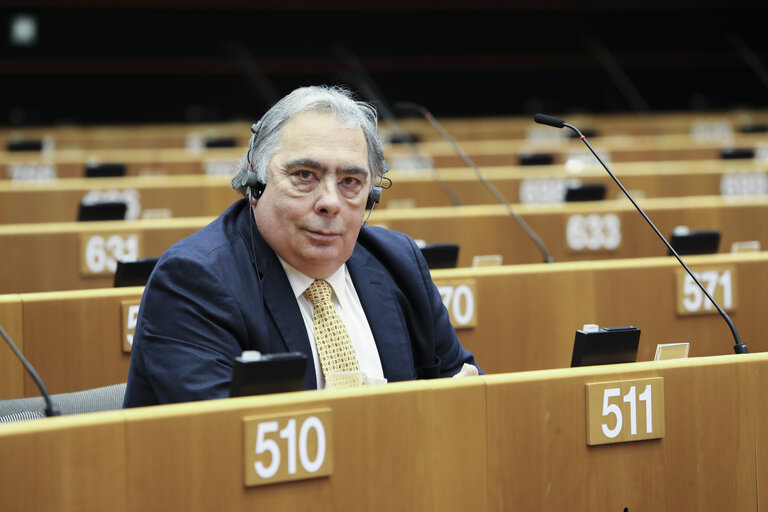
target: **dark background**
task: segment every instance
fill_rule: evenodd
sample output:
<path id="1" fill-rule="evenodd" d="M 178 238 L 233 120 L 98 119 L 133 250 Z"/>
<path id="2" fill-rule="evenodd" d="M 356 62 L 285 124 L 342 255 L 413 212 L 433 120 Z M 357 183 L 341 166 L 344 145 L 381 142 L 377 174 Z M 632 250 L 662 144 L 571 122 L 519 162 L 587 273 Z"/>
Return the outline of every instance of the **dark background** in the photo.
<path id="1" fill-rule="evenodd" d="M 0 3 L 0 125 L 117 123 L 254 120 L 278 97 L 298 86 L 319 83 L 346 84 L 359 92 L 361 68 L 387 103 L 402 100 L 420 102 L 439 116 L 530 114 L 539 111 L 564 114 L 570 112 L 616 112 L 761 108 L 768 106 L 767 10 L 759 2 L 735 1 L 724 7 L 715 2 L 601 2 L 573 3 L 553 1 L 505 3 L 479 0 L 459 3 L 403 1 L 368 3 L 339 0 L 327 2 L 182 2 L 178 0 L 89 2 L 62 0 Z M 19 13 L 31 14 L 38 22 L 38 42 L 33 46 L 14 46 L 8 34 L 12 18 Z"/>

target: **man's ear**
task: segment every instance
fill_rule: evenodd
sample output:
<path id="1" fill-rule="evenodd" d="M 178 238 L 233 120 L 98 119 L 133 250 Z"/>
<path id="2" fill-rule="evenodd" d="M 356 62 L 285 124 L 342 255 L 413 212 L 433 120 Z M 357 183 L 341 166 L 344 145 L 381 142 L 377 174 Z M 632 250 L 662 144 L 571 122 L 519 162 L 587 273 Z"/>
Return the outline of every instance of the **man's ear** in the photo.
<path id="1" fill-rule="evenodd" d="M 251 204 L 251 207 L 256 207 L 258 200 L 252 193 L 249 193 L 248 196 L 249 200 Z"/>

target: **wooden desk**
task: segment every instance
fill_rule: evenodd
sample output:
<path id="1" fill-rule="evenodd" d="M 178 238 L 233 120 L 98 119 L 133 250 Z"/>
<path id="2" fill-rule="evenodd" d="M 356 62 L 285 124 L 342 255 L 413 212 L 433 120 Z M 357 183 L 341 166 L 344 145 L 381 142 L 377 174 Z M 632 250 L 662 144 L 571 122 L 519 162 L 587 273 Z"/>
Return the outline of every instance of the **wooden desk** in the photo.
<path id="1" fill-rule="evenodd" d="M 458 336 L 463 346 L 472 352 L 486 373 L 498 373 L 570 367 L 575 330 L 593 322 L 603 327 L 633 325 L 642 330 L 637 361 L 653 360 L 658 343 L 689 342 L 691 357 L 708 356 L 733 353 L 734 342 L 727 325 L 717 312 L 702 302 L 690 312 L 678 313 L 678 303 L 689 295 L 677 276 L 683 270 L 672 257 L 594 261 L 438 270 L 431 271 L 436 284 L 473 284 L 472 305 L 477 314 L 475 327 L 464 326 L 453 317 Z M 764 333 L 768 331 L 768 320 L 763 311 L 768 295 L 764 285 L 768 280 L 768 253 L 750 253 L 689 256 L 684 259 L 694 271 L 730 269 L 732 302 L 734 307 L 728 309 L 742 340 L 752 352 L 768 351 L 768 342 Z M 450 298 L 449 311 L 456 307 L 462 316 L 469 317 L 466 297 L 457 305 Z M 723 288 L 713 288 L 717 301 L 724 303 Z M 689 297 L 699 299 L 696 289 Z"/>
<path id="2" fill-rule="evenodd" d="M 768 190 L 768 167 L 764 161 L 752 159 L 748 160 L 706 160 L 647 162 L 620 162 L 611 166 L 614 173 L 636 199 L 647 198 L 707 195 L 724 195 L 765 194 Z M 514 166 L 486 167 L 481 170 L 507 200 L 513 203 L 540 203 L 563 202 L 568 185 L 603 184 L 606 189 L 606 198 L 625 198 L 623 194 L 603 168 L 591 165 L 572 172 L 562 165 L 545 166 Z M 412 207 L 451 206 L 453 201 L 440 182 L 450 187 L 462 205 L 497 204 L 498 202 L 471 170 L 466 168 L 442 168 L 433 173 L 426 171 L 393 171 L 387 175 L 393 182 L 393 186 L 382 194 L 382 207 L 387 208 L 404 204 Z"/>
<path id="3" fill-rule="evenodd" d="M 452 316 L 458 337 L 488 374 L 569 367 L 575 331 L 588 322 L 605 326 L 635 325 L 642 330 L 637 361 L 652 361 L 658 343 L 690 341 L 692 358 L 732 353 L 733 341 L 725 321 L 703 303 L 688 314 L 678 314 L 677 304 L 682 298 L 697 298 L 676 281 L 680 266 L 669 257 L 590 262 L 581 262 L 440 270 L 431 272 L 437 285 L 472 283 L 472 308 L 477 313 L 475 326 L 469 328 L 462 317 L 469 317 L 467 298 L 445 298 L 449 311 L 460 311 Z M 142 287 L 54 292 L 0 296 L 0 319 L 7 328 L 17 325 L 13 337 L 42 376 L 51 393 L 75 391 L 126 381 L 131 354 L 122 349 L 126 324 L 121 312 L 123 301 L 139 304 Z M 698 256 L 685 258 L 694 271 L 729 268 L 729 290 L 733 299 L 730 314 L 743 340 L 752 352 L 768 351 L 768 321 L 762 307 L 768 300 L 768 252 Z M 13 355 L 0 352 L 1 377 L 10 384 L 0 389 L 6 398 L 39 395 L 39 391 Z M 716 298 L 724 305 L 722 284 L 714 288 Z"/>
<path id="4" fill-rule="evenodd" d="M 62 393 L 110 385 L 126 381 L 130 362 L 130 352 L 123 349 L 126 324 L 122 309 L 122 303 L 139 304 L 144 287 L 126 287 L 21 295 L 25 354 L 44 379 L 50 393 Z M 26 375 L 24 383 L 24 396 L 39 396 L 39 391 L 30 377 Z"/>
<path id="5" fill-rule="evenodd" d="M 732 356 L 651 363 L 513 374 L 487 377 L 489 510 L 508 510 L 511 503 L 523 510 L 762 510 L 758 503 L 767 478 L 758 472 L 767 464 L 763 454 L 754 453 L 766 425 L 753 423 L 757 414 L 764 414 L 764 402 L 751 394 L 766 384 L 768 359 L 765 353 L 743 357 Z M 626 380 L 658 376 L 664 379 L 666 433 L 662 439 L 590 447 L 585 444 L 585 383 Z"/>
<path id="6" fill-rule="evenodd" d="M 172 148 L 134 149 L 65 149 L 49 152 L 0 152 L 0 179 L 23 179 L 42 180 L 54 178 L 84 177 L 86 163 L 123 163 L 126 167 L 126 174 L 131 176 L 187 174 L 220 174 L 230 175 L 247 150 L 248 145 L 244 142 L 235 148 L 195 150 Z M 619 134 L 592 140 L 594 147 L 606 161 L 613 162 L 692 160 L 719 159 L 724 149 L 742 148 L 758 150 L 764 148 L 765 134 L 733 134 L 735 135 L 697 139 L 687 134 L 629 136 Z M 538 139 L 486 139 L 462 141 L 461 146 L 478 166 L 500 166 L 519 165 L 522 155 L 542 153 L 552 154 L 556 164 L 567 163 L 571 166 L 593 165 L 595 160 L 580 140 L 562 137 L 563 133 L 551 128 L 560 138 Z M 440 140 L 419 143 L 418 150 L 424 155 L 430 156 L 437 168 L 467 166 L 447 142 Z M 403 168 L 403 158 L 412 156 L 413 148 L 402 145 L 387 147 L 384 154 L 394 168 Z"/>
<path id="7" fill-rule="evenodd" d="M 539 205 L 514 205 L 515 209 L 541 237 L 555 261 L 577 261 L 666 255 L 663 244 L 627 199 L 612 201 Z M 504 207 L 484 205 L 455 207 L 415 208 L 406 210 L 384 209 L 374 212 L 370 225 L 380 224 L 430 243 L 453 242 L 460 244 L 458 267 L 470 266 L 475 255 L 501 254 L 505 265 L 543 261 L 541 254 Z M 752 196 L 732 198 L 700 196 L 696 197 L 643 199 L 638 201 L 651 219 L 667 238 L 677 225 L 685 225 L 692 229 L 716 229 L 721 231 L 720 251 L 730 251 L 731 244 L 736 241 L 759 240 L 762 247 L 768 247 L 768 237 L 762 219 L 768 218 L 768 198 Z"/>
<path id="8" fill-rule="evenodd" d="M 719 159 L 723 149 L 748 148 L 754 149 L 764 144 L 765 134 L 757 134 L 738 134 L 728 137 L 708 138 L 697 140 L 686 134 L 670 135 L 618 136 L 607 136 L 591 141 L 593 148 L 605 160 L 611 162 Z M 461 146 L 477 166 L 516 165 L 520 162 L 520 156 L 525 154 L 548 153 L 554 156 L 555 163 L 564 163 L 573 158 L 581 162 L 593 162 L 594 158 L 581 140 L 568 138 L 532 140 L 509 139 L 483 140 L 462 142 Z M 455 167 L 466 165 L 445 140 L 421 142 L 417 146 L 420 152 L 431 157 L 436 167 Z M 391 159 L 408 156 L 413 152 L 410 148 L 397 146 L 390 149 L 386 155 Z"/>
<path id="9" fill-rule="evenodd" d="M 105 267 L 103 275 L 85 271 L 88 252 L 84 241 L 99 235 L 103 245 L 113 234 L 122 238 L 120 254 L 130 253 L 128 239 L 134 239 L 138 245 L 135 257 L 158 256 L 175 242 L 193 233 L 212 221 L 212 217 L 82 223 L 21 224 L 0 226 L 0 247 L 13 248 L 4 254 L 4 263 L 0 268 L 0 293 L 11 293 L 107 287 L 112 285 L 112 275 Z M 547 205 L 515 205 L 517 210 L 540 235 L 555 261 L 577 261 L 665 255 L 665 248 L 629 202 L 625 200 Z M 474 255 L 501 254 L 505 264 L 529 263 L 543 261 L 540 253 L 502 206 L 467 206 L 457 207 L 375 210 L 370 225 L 381 224 L 427 242 L 455 242 L 460 244 L 459 267 L 470 266 Z M 647 199 L 640 202 L 661 231 L 667 235 L 678 225 L 686 225 L 693 229 L 717 229 L 721 231 L 721 251 L 728 251 L 734 241 L 756 240 L 768 248 L 768 234 L 761 219 L 768 219 L 768 198 L 749 196 L 735 198 L 703 197 Z M 116 255 L 102 248 L 99 261 L 114 260 Z"/>
<path id="10" fill-rule="evenodd" d="M 60 511 L 246 510 L 254 508 L 276 510 L 452 510 L 505 511 L 512 507 L 530 510 L 757 510 L 768 481 L 765 475 L 765 406 L 756 393 L 768 382 L 768 354 L 753 354 L 623 365 L 396 384 L 352 390 L 310 392 L 173 405 L 41 420 L 0 426 L 0 458 L 18 463 L 0 465 L 0 507 L 4 510 L 49 510 L 53 502 Z M 320 408 L 330 408 L 333 470 L 327 477 L 248 488 L 243 486 L 244 457 L 243 418 L 257 416 L 288 415 Z M 665 427 L 662 439 L 597 446 L 586 446 L 585 384 L 650 377 L 663 378 Z"/>
<path id="11" fill-rule="evenodd" d="M 245 145 L 250 136 L 249 128 L 250 124 L 246 122 L 233 122 L 229 123 L 183 124 L 162 124 L 90 126 L 57 126 L 22 128 L 18 127 L 0 129 L 0 144 L 4 150 L 9 140 L 42 140 L 48 142 L 55 150 L 82 149 L 139 149 L 162 148 L 185 148 L 202 146 L 207 138 L 235 138 L 238 144 Z"/>
<path id="12" fill-rule="evenodd" d="M 114 178 L 69 178 L 45 182 L 0 180 L 0 223 L 20 223 L 74 221 L 81 201 L 87 198 L 95 200 L 109 198 L 126 200 L 129 208 L 128 219 L 134 219 L 157 213 L 173 217 L 217 215 L 240 196 L 229 188 L 229 176 L 179 175 Z M 717 195 L 768 194 L 768 175 L 764 161 L 754 160 L 727 160 L 627 163 L 616 164 L 614 170 L 628 189 L 639 198 Z M 486 175 L 511 203 L 563 202 L 567 186 L 575 182 L 605 185 L 607 198 L 616 198 L 623 195 L 604 170 L 593 166 L 576 173 L 557 166 L 494 167 L 483 169 Z M 450 198 L 430 173 L 392 171 L 389 175 L 394 185 L 383 193 L 381 208 L 395 207 L 405 201 L 410 206 L 451 206 Z M 464 205 L 496 204 L 497 201 L 470 169 L 439 169 L 438 176 L 452 188 Z"/>
<path id="13" fill-rule="evenodd" d="M 25 181 L 45 181 L 57 178 L 82 178 L 86 176 L 85 169 L 88 163 L 121 163 L 125 165 L 126 176 L 160 176 L 190 174 L 202 174 L 231 175 L 237 164 L 243 156 L 247 146 L 244 144 L 236 148 L 196 150 L 159 148 L 153 149 L 64 149 L 46 153 L 20 152 L 0 152 L 0 180 Z"/>
<path id="14" fill-rule="evenodd" d="M 136 257 L 159 256 L 175 242 L 194 233 L 212 221 L 212 217 L 191 217 L 187 218 L 127 221 L 83 222 L 8 225 L 0 226 L 0 247 L 10 248 L 3 253 L 3 264 L 0 271 L 0 293 L 65 290 L 112 287 L 114 279 L 114 268 L 108 267 L 123 255 L 131 255 Z M 107 243 L 111 237 L 118 237 L 116 245 L 110 248 Z M 89 252 L 87 242 L 98 238 L 93 246 L 94 251 Z M 99 273 L 89 270 L 89 261 L 96 266 Z"/>
<path id="15" fill-rule="evenodd" d="M 168 177 L 84 178 L 71 178 L 39 183 L 0 181 L 0 223 L 13 224 L 51 222 L 76 222 L 80 203 L 87 198 L 94 202 L 108 199 L 125 201 L 128 207 L 126 214 L 126 219 L 133 220 L 152 215 L 171 217 L 186 217 L 217 216 L 241 196 L 229 187 L 229 178 L 220 176 L 191 175 Z"/>
<path id="16" fill-rule="evenodd" d="M 644 135 L 708 133 L 714 134 L 732 132 L 737 132 L 741 126 L 766 124 L 768 120 L 768 111 L 751 109 L 746 111 L 678 112 L 665 113 L 655 112 L 642 116 L 635 114 L 573 114 L 561 115 L 566 121 L 582 130 L 595 130 L 600 135 Z M 536 124 L 531 116 L 476 117 L 464 118 L 440 118 L 440 122 L 449 134 L 460 141 L 496 139 L 523 139 L 533 136 L 554 136 L 556 129 Z M 442 140 L 440 135 L 425 119 L 418 117 L 409 117 L 397 120 L 401 129 L 407 133 L 416 134 L 423 140 Z M 395 130 L 384 120 L 380 125 L 383 132 L 390 133 Z"/>
<path id="17" fill-rule="evenodd" d="M 249 122 L 231 122 L 229 123 L 80 126 L 17 127 L 0 129 L 0 143 L 4 149 L 8 140 L 46 140 L 56 149 L 116 149 L 183 148 L 200 146 L 208 138 L 235 138 L 239 145 L 244 146 L 249 138 Z M 593 129 L 604 135 L 678 134 L 735 132 L 743 125 L 765 124 L 768 120 L 768 111 L 756 109 L 741 111 L 678 112 L 653 112 L 641 117 L 635 114 L 571 114 L 564 116 L 567 121 L 583 129 Z M 536 130 L 547 128 L 534 123 L 533 116 L 504 116 L 500 117 L 444 118 L 439 120 L 451 135 L 460 141 L 498 138 L 524 139 Z M 399 119 L 398 123 L 405 132 L 419 135 L 424 140 L 437 140 L 441 137 L 425 120 L 416 117 Z M 380 127 L 385 137 L 394 130 L 386 120 L 381 120 Z"/>

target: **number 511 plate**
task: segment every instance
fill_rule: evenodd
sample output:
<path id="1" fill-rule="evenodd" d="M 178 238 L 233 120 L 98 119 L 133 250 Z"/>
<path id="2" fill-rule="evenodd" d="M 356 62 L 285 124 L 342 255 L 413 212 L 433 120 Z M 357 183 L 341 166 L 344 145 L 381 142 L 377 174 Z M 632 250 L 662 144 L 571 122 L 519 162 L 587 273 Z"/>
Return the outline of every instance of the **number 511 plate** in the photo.
<path id="1" fill-rule="evenodd" d="M 586 384 L 587 445 L 595 445 L 663 438 L 665 430 L 663 377 L 655 377 L 646 379 L 593 383 Z"/>

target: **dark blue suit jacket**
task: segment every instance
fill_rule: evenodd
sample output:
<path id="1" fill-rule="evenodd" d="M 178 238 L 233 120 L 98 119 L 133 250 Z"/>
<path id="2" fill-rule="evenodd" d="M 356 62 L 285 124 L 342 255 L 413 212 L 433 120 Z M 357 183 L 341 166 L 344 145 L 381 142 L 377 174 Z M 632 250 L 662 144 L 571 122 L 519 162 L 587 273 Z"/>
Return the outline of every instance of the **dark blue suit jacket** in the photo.
<path id="1" fill-rule="evenodd" d="M 160 259 L 145 288 L 134 338 L 125 401 L 127 407 L 228 397 L 234 358 L 244 350 L 257 350 L 263 353 L 294 351 L 305 353 L 309 361 L 305 387 L 310 390 L 317 387 L 309 341 L 297 302 L 279 260 L 260 235 L 252 219 L 248 201 L 244 199 L 235 203 L 213 222 L 195 234 L 175 244 Z M 414 242 L 404 234 L 368 226 L 362 230 L 347 266 L 374 336 L 384 373 L 389 382 L 452 376 L 466 363 L 475 364 L 472 355 L 461 347 L 423 257 Z"/>

